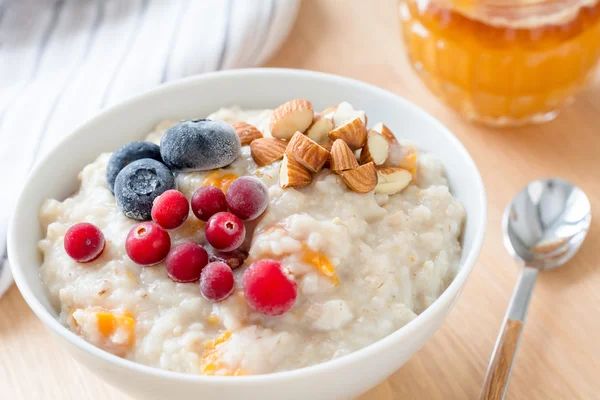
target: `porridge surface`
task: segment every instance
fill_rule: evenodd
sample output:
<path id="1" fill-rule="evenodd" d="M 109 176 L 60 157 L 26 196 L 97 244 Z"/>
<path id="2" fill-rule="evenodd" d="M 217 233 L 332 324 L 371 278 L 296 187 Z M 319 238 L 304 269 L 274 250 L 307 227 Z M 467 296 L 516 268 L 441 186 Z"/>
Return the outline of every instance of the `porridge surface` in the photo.
<path id="1" fill-rule="evenodd" d="M 449 192 L 441 162 L 432 155 L 418 153 L 418 185 L 411 184 L 401 193 L 393 195 L 357 194 L 347 189 L 338 176 L 327 170 L 320 171 L 309 186 L 298 190 L 280 188 L 278 181 L 279 162 L 260 168 L 254 163 L 248 146 L 243 146 L 241 155 L 233 164 L 219 172 L 188 172 L 177 175 L 177 187 L 189 199 L 196 189 L 217 176 L 230 175 L 256 175 L 268 186 L 270 203 L 265 215 L 247 228 L 252 231 L 248 262 L 264 258 L 278 258 L 291 271 L 298 285 L 298 299 L 290 312 L 279 317 L 268 317 L 251 310 L 243 296 L 241 281 L 245 265 L 235 270 L 236 287 L 233 296 L 214 304 L 202 297 L 198 283 L 176 283 L 169 279 L 163 263 L 150 267 L 139 267 L 128 258 L 124 246 L 127 233 L 138 222 L 127 218 L 118 208 L 106 182 L 106 168 L 110 154 L 103 154 L 80 173 L 81 189 L 66 201 L 46 200 L 41 209 L 40 218 L 48 236 L 39 242 L 44 258 L 41 275 L 62 323 L 98 347 L 137 362 L 174 371 L 223 375 L 256 374 L 299 368 L 339 357 L 366 346 L 402 327 L 439 297 L 455 276 L 461 253 L 459 239 L 465 217 L 464 207 Z M 77 264 L 63 250 L 63 238 L 69 226 L 82 221 L 94 223 L 106 236 L 106 248 L 100 258 L 89 264 Z M 245 111 L 234 108 L 220 110 L 208 117 L 232 122 L 241 120 L 252 123 L 268 137 L 271 110 Z M 192 240 L 205 245 L 203 223 L 191 215 L 182 227 L 170 232 L 173 245 Z M 146 139 L 159 144 L 162 133 L 176 121 L 162 121 Z"/>

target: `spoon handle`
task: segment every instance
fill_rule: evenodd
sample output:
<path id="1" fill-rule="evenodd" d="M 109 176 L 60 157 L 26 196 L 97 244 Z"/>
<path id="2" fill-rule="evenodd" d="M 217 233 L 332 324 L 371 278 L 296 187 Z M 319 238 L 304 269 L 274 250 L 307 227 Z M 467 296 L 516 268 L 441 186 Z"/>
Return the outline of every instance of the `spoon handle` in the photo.
<path id="1" fill-rule="evenodd" d="M 522 268 L 509 305 L 505 317 L 504 321 L 496 342 L 488 368 L 479 400 L 499 400 L 504 399 L 513 362 L 524 323 L 529 303 L 538 273 L 538 268 L 526 267 Z"/>

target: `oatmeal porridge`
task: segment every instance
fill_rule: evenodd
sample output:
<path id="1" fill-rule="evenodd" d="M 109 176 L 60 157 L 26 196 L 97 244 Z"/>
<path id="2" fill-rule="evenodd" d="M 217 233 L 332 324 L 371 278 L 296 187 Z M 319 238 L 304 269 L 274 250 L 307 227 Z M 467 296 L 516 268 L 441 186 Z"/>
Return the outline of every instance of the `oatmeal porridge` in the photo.
<path id="1" fill-rule="evenodd" d="M 299 368 L 336 358 L 365 347 L 404 326 L 435 301 L 455 277 L 461 254 L 460 236 L 465 218 L 465 208 L 451 195 L 440 160 L 396 139 L 387 127 L 380 123 L 367 130 L 367 116 L 345 102 L 315 114 L 309 101 L 294 100 L 272 110 L 221 109 L 201 121 L 161 121 L 144 141 L 130 144 L 112 154 L 102 154 L 80 172 L 80 191 L 63 201 L 48 199 L 41 206 L 40 217 L 46 235 L 39 245 L 44 258 L 40 274 L 64 325 L 92 344 L 121 357 L 168 370 L 207 375 L 238 375 L 261 374 Z"/>

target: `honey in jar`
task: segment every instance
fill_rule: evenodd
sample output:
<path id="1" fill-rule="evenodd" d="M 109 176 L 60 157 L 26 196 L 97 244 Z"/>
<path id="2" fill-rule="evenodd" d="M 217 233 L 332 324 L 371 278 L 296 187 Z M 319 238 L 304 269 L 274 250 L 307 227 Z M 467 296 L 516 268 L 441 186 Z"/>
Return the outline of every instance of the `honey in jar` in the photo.
<path id="1" fill-rule="evenodd" d="M 496 126 L 505 126 L 544 122 L 554 118 L 561 106 L 569 103 L 577 92 L 583 88 L 592 76 L 600 55 L 600 0 L 400 0 L 400 20 L 409 58 L 414 68 L 431 91 L 466 118 Z"/>

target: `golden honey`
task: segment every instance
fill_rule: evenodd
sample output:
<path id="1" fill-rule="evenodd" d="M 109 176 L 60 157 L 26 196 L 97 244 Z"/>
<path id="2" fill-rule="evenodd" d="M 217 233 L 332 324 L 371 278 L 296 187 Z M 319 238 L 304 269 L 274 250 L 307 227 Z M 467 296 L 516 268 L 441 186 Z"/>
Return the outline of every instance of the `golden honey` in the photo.
<path id="1" fill-rule="evenodd" d="M 400 0 L 400 20 L 409 58 L 414 68 L 431 91 L 466 118 L 497 126 L 505 126 L 544 122 L 555 118 L 560 107 L 570 102 L 576 93 L 584 87 L 592 75 L 600 55 L 600 0 Z"/>

